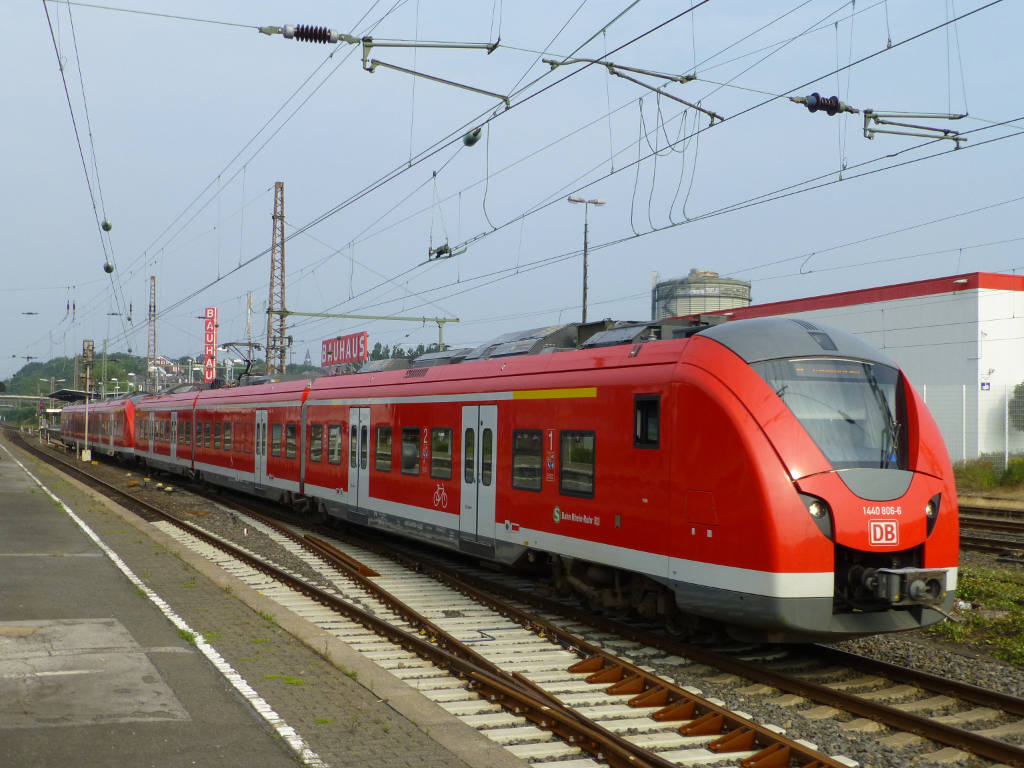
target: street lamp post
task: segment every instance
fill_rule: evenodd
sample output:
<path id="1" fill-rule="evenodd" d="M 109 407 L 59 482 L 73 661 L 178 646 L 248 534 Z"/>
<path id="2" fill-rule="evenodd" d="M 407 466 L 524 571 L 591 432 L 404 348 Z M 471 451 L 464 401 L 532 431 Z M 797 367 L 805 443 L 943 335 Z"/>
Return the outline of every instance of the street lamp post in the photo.
<path id="1" fill-rule="evenodd" d="M 131 392 L 134 392 L 136 388 L 136 373 L 128 373 L 129 380 L 128 385 Z"/>
<path id="2" fill-rule="evenodd" d="M 114 383 L 114 387 L 115 389 L 114 394 L 117 395 L 119 394 L 119 379 L 115 377 L 111 377 L 111 381 Z"/>
<path id="3" fill-rule="evenodd" d="M 582 310 L 582 323 L 587 323 L 587 299 L 588 255 L 588 213 L 590 205 L 600 206 L 605 204 L 605 200 L 595 199 L 591 199 L 587 200 L 576 196 L 570 196 L 566 199 L 571 203 L 584 204 L 585 208 L 584 235 L 583 260 Z"/>

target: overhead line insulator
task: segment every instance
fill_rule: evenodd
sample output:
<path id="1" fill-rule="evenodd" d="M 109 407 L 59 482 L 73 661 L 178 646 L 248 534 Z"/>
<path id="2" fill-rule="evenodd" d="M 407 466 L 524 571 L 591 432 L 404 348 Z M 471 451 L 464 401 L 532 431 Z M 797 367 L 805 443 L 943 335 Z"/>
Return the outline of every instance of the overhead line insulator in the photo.
<path id="1" fill-rule="evenodd" d="M 296 26 L 286 25 L 283 31 L 284 37 L 291 39 L 292 38 L 305 42 L 326 43 L 337 43 L 341 38 L 339 32 L 326 27 L 320 27 L 309 25 L 298 25 Z"/>
<path id="2" fill-rule="evenodd" d="M 258 31 L 269 36 L 279 34 L 288 39 L 295 39 L 302 42 L 325 43 L 335 44 L 341 42 L 355 44 L 361 42 L 359 38 L 325 27 L 321 27 L 310 25 L 285 25 L 281 27 L 273 26 L 258 27 Z"/>
<path id="3" fill-rule="evenodd" d="M 861 111 L 849 106 L 839 100 L 838 96 L 824 97 L 815 92 L 805 97 L 789 97 L 792 102 L 805 105 L 811 113 L 819 111 L 823 111 L 831 117 L 841 112 L 845 112 L 857 114 Z"/>

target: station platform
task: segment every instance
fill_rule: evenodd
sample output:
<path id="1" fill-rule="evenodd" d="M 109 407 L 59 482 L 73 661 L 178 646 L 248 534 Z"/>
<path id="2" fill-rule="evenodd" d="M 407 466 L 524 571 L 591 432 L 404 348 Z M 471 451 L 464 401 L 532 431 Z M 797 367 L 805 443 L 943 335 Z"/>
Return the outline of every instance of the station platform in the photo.
<path id="1" fill-rule="evenodd" d="M 260 767 L 321 766 L 476 768 L 525 765 L 333 638 L 257 594 L 192 553 L 182 550 L 156 528 L 39 462 L 0 438 L 0 744 L 0 764 L 14 768 L 58 766 Z"/>

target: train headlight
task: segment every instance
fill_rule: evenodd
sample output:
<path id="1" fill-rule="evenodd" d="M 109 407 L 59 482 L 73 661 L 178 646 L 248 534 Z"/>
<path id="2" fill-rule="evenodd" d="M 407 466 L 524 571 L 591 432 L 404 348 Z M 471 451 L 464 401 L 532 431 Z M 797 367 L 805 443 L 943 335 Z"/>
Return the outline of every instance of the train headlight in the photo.
<path id="1" fill-rule="evenodd" d="M 931 534 L 937 522 L 939 515 L 941 503 L 941 494 L 937 494 L 928 501 L 925 508 L 927 535 Z"/>
<path id="2" fill-rule="evenodd" d="M 831 509 L 825 500 L 809 494 L 801 493 L 799 495 L 810 516 L 823 535 L 830 540 L 834 540 L 834 528 Z"/>

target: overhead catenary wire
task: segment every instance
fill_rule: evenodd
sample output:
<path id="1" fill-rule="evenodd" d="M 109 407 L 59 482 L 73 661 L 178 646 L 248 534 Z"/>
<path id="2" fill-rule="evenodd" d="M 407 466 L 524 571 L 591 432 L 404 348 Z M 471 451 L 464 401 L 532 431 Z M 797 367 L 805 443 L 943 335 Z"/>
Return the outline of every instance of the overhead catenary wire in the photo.
<path id="1" fill-rule="evenodd" d="M 524 220 L 525 219 L 519 218 L 514 219 L 520 221 L 521 225 Z"/>
<path id="2" fill-rule="evenodd" d="M 479 118 L 462 126 L 424 151 L 408 165 L 404 164 L 389 172 L 379 179 L 355 193 L 344 201 L 316 217 L 305 225 L 286 236 L 286 241 L 300 233 L 321 223 L 349 205 L 356 200 L 360 199 L 402 173 L 432 156 L 442 149 L 458 141 L 468 125 L 474 125 L 479 122 Z M 694 4 L 628 41 L 612 51 L 614 53 L 627 47 L 711 1 L 712 0 L 698 0 Z M 173 303 L 166 311 L 170 311 L 187 302 L 224 278 L 241 268 L 261 258 L 269 252 L 269 248 L 261 251 L 217 280 L 206 284 Z M 525 103 L 576 75 L 587 67 L 583 67 L 567 74 L 537 91 L 531 93 L 502 112 L 501 115 L 507 114 L 509 110 Z M 513 94 L 514 97 L 546 76 L 542 74 L 539 78 Z M 498 115 L 492 115 L 486 121 L 494 120 Z M 616 18 L 621 18 L 623 11 Z"/>
<path id="3" fill-rule="evenodd" d="M 495 284 L 516 274 L 529 272 L 547 267 L 559 262 L 578 257 L 580 250 L 574 250 L 541 258 L 528 263 L 501 269 L 477 276 L 470 281 L 474 285 L 463 285 L 464 280 L 423 290 L 422 294 L 430 293 L 444 287 L 462 287 L 437 299 L 442 301 Z M 799 194 L 835 184 L 848 182 L 867 176 L 957 152 L 967 151 L 966 147 L 959 150 L 947 149 L 922 157 L 914 158 L 889 166 L 849 175 L 842 179 L 836 178 L 834 174 L 826 174 L 830 178 L 822 184 L 804 189 L 787 191 L 776 197 L 762 196 L 706 213 L 691 220 L 698 221 Z M 591 246 L 591 252 L 620 245 L 626 242 L 645 237 L 654 232 L 643 232 L 638 235 L 628 236 Z M 1016 133 L 1000 136 L 984 141 L 980 141 L 970 146 L 971 150 L 1007 139 L 1024 136 L 1024 130 Z M 356 311 L 363 311 L 377 305 L 361 305 Z M 937 140 L 931 140 L 911 149 L 936 143 Z M 1008 124 L 1024 118 L 1022 116 L 1006 122 Z M 874 159 L 867 162 L 878 162 Z"/>
<path id="4" fill-rule="evenodd" d="M 675 20 L 682 17 L 691 12 L 696 8 L 705 4 L 711 0 L 701 0 L 696 3 L 691 7 L 680 12 L 654 27 L 641 34 L 624 44 L 620 46 L 615 50 L 620 50 L 642 38 L 663 27 Z M 597 35 L 601 33 L 602 30 L 605 30 L 623 16 L 633 7 L 638 3 L 634 2 L 624 10 L 615 16 L 611 21 L 606 24 L 586 41 L 583 45 L 576 48 L 577 52 L 581 48 L 588 42 L 596 38 Z M 437 142 L 433 147 L 428 148 L 429 154 L 421 154 L 420 158 L 417 159 L 414 163 L 410 163 L 409 167 L 421 161 L 435 152 L 451 143 L 451 140 L 446 143 L 441 143 L 446 140 L 442 140 L 441 142 Z M 563 77 L 554 83 L 544 88 L 537 92 L 533 93 L 528 96 L 524 97 L 519 104 L 525 102 L 537 96 L 541 93 L 571 77 L 575 73 L 571 73 Z M 231 270 L 216 281 L 200 289 L 199 293 L 204 290 L 224 278 L 238 270 L 236 269 Z M 268 251 L 265 251 L 261 253 L 240 265 L 238 266 L 240 267 L 244 266 L 261 257 Z M 318 223 L 328 216 L 328 215 L 332 215 L 329 211 L 328 214 L 322 217 L 318 220 L 316 220 L 305 226 L 312 226 Z M 399 175 L 393 172 L 390 174 L 383 179 L 382 179 L 380 183 L 384 183 L 389 180 L 395 175 Z M 539 78 L 538 78 L 526 86 L 522 90 L 528 89 L 536 82 L 544 77 L 543 75 Z M 392 8 L 388 13 L 390 13 L 397 7 L 406 0 L 401 0 L 401 2 L 397 3 Z M 179 302 L 182 303 L 188 300 L 195 295 L 195 293 L 183 299 Z M 264 146 L 269 142 L 270 138 L 273 138 L 273 134 L 257 151 L 258 152 Z M 365 191 L 356 198 L 357 199 L 372 190 L 372 189 Z M 312 95 L 311 93 L 303 102 L 303 105 Z M 335 207 L 334 212 L 340 211 L 340 207 Z M 199 195 L 196 199 L 206 192 L 205 191 Z M 172 309 L 178 305 L 176 304 L 169 309 Z M 293 236 L 298 233 L 293 232 L 291 236 Z M 190 221 L 195 218 L 195 214 L 190 220 Z M 182 215 L 188 210 L 187 207 Z M 368 15 L 369 11 L 363 17 L 364 19 L 366 15 Z M 160 235 L 166 234 L 166 229 L 165 232 Z M 209 205 L 209 201 L 205 204 Z M 374 7 L 377 6 L 375 2 Z M 278 131 L 281 130 L 279 126 Z M 385 18 L 386 16 L 389 14 L 385 14 Z M 321 84 L 322 85 L 324 81 L 322 81 Z M 274 134 L 276 136 L 276 130 Z M 209 190 L 209 184 L 207 188 Z M 302 107 L 301 103 L 299 106 Z M 335 70 L 338 68 L 336 66 Z M 242 153 L 240 151 L 239 155 Z M 491 119 L 493 119 L 493 115 Z M 472 121 L 475 122 L 477 121 Z M 179 218 L 180 220 L 180 215 Z"/>

